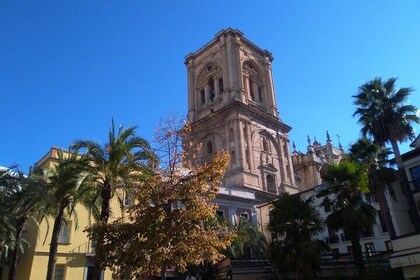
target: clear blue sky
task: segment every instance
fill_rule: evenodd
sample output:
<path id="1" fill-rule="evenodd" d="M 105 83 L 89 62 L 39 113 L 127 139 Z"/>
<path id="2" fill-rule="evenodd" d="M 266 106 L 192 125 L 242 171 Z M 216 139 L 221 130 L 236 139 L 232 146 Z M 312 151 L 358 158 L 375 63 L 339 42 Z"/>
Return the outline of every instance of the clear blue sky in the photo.
<path id="1" fill-rule="evenodd" d="M 0 165 L 7 166 L 16 163 L 25 171 L 53 146 L 68 147 L 74 140 L 87 139 L 105 142 L 112 116 L 118 124 L 139 126 L 138 134 L 149 140 L 157 122 L 170 113 L 186 114 L 187 108 L 187 84 L 184 57 L 212 39 L 219 30 L 229 27 L 240 29 L 247 38 L 262 48 L 270 51 L 274 55 L 273 72 L 279 110 L 283 121 L 293 127 L 290 137 L 302 152 L 306 150 L 306 134 L 324 143 L 327 128 L 336 143 L 338 133 L 345 148 L 358 137 L 360 128 L 352 116 L 354 109 L 351 97 L 362 83 L 378 76 L 385 78 L 396 76 L 400 87 L 410 86 L 416 89 L 410 100 L 411 104 L 420 107 L 420 1 L 272 1 L 0 1 L 0 117 L 1 121 L 0 154 Z"/>

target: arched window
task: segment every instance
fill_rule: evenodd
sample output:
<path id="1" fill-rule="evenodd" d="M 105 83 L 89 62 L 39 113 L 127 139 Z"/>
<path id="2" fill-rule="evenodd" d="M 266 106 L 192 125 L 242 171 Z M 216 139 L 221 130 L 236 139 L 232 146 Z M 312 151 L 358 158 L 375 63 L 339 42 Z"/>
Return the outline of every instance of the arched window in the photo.
<path id="1" fill-rule="evenodd" d="M 213 102 L 215 97 L 214 82 L 213 78 L 211 76 L 208 80 L 208 86 L 209 98 L 210 102 Z"/>
<path id="2" fill-rule="evenodd" d="M 275 178 L 273 174 L 268 174 L 267 173 L 266 178 L 267 191 L 273 193 L 277 193 L 276 190 Z"/>
<path id="3" fill-rule="evenodd" d="M 223 82 L 223 78 L 219 78 L 218 82 L 219 88 L 219 93 L 222 93 L 224 89 Z"/>
<path id="4" fill-rule="evenodd" d="M 263 136 L 262 141 L 263 151 L 269 152 L 269 144 L 268 140 L 264 137 Z"/>
<path id="5" fill-rule="evenodd" d="M 213 153 L 213 146 L 211 141 L 208 141 L 206 145 L 206 150 L 207 154 L 209 154 Z"/>
<path id="6" fill-rule="evenodd" d="M 201 105 L 204 105 L 206 103 L 205 96 L 205 91 L 203 88 L 200 92 L 201 101 Z"/>

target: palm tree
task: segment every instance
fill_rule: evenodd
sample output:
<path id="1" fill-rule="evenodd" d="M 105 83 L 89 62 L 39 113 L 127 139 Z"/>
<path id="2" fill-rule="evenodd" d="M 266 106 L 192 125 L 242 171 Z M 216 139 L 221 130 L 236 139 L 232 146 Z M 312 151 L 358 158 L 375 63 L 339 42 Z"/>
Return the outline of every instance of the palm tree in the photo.
<path id="1" fill-rule="evenodd" d="M 129 127 L 125 130 L 121 125 L 116 134 L 114 122 L 112 119 L 112 124 L 108 136 L 107 144 L 103 145 L 93 141 L 77 141 L 72 147 L 77 151 L 84 150 L 84 155 L 88 160 L 90 165 L 93 167 L 91 177 L 99 186 L 100 194 L 102 203 L 99 223 L 107 224 L 110 214 L 110 201 L 117 189 L 125 188 L 130 190 L 136 186 L 148 171 L 147 164 L 149 160 L 154 159 L 150 149 L 149 143 L 135 134 L 136 127 Z M 94 277 L 99 277 L 99 264 L 96 262 L 95 267 L 96 272 Z M 99 235 L 96 247 L 102 246 L 103 239 Z M 121 204 L 124 201 L 120 199 Z"/>
<path id="2" fill-rule="evenodd" d="M 375 223 L 376 213 L 376 209 L 362 200 L 362 192 L 368 192 L 367 178 L 366 169 L 358 163 L 349 161 L 342 161 L 338 164 L 329 165 L 327 171 L 323 175 L 323 180 L 330 186 L 318 194 L 319 197 L 324 197 L 324 201 L 321 205 L 329 204 L 332 208 L 332 213 L 327 217 L 326 222 L 332 230 L 336 230 L 343 229 L 346 236 L 351 242 L 353 248 L 353 252 L 355 263 L 359 271 L 359 275 L 360 279 L 364 279 L 365 275 L 365 265 L 360 243 L 360 237 L 363 232 L 371 230 L 371 226 Z"/>
<path id="3" fill-rule="evenodd" d="M 232 232 L 234 232 L 236 236 L 233 240 L 231 246 L 227 249 L 225 254 L 232 259 L 244 257 L 251 257 L 252 253 L 260 256 L 263 254 L 265 247 L 264 239 L 262 234 L 254 223 L 250 222 L 248 218 L 244 217 L 240 217 L 235 225 L 230 225 Z"/>
<path id="4" fill-rule="evenodd" d="M 99 208 L 96 203 L 98 195 L 98 190 L 92 187 L 92 182 L 89 181 L 89 170 L 91 167 L 86 158 L 82 158 L 72 151 L 65 153 L 58 151 L 58 160 L 56 165 L 49 169 L 45 170 L 48 191 L 49 191 L 48 207 L 50 211 L 50 215 L 54 217 L 54 222 L 50 245 L 46 280 L 54 280 L 58 245 L 60 231 L 64 222 L 74 214 L 76 204 L 84 205 L 93 214 L 94 218 L 99 219 Z"/>
<path id="5" fill-rule="evenodd" d="M 327 250 L 327 245 L 322 240 L 315 240 L 311 237 L 323 231 L 324 224 L 319 213 L 313 206 L 313 196 L 303 201 L 299 195 L 291 195 L 287 193 L 281 193 L 278 200 L 273 202 L 273 208 L 270 212 L 270 219 L 268 228 L 272 235 L 276 237 L 269 245 L 271 258 L 280 271 L 289 272 L 296 272 L 296 279 L 311 279 L 320 268 L 321 254 Z"/>
<path id="6" fill-rule="evenodd" d="M 21 252 L 23 242 L 22 234 L 29 220 L 32 219 L 42 218 L 45 212 L 43 210 L 43 205 L 46 195 L 46 189 L 40 176 L 37 170 L 31 171 L 28 176 L 24 175 L 21 171 L 13 172 L 10 170 L 7 175 L 3 175 L 1 187 L 3 194 L 7 197 L 7 201 L 2 201 L 1 207 L 8 210 L 9 219 L 9 225 L 13 225 L 13 230 L 14 236 L 10 236 L 9 240 L 12 248 L 13 248 L 10 258 L 8 279 L 12 280 L 16 279 L 16 268 L 18 260 L 19 252 Z"/>
<path id="7" fill-rule="evenodd" d="M 417 108 L 412 105 L 404 105 L 413 89 L 409 88 L 404 88 L 396 89 L 395 84 L 397 78 L 391 78 L 384 82 L 378 77 L 360 86 L 358 94 L 353 96 L 355 104 L 357 108 L 353 116 L 359 115 L 359 123 L 363 126 L 361 130 L 363 136 L 369 136 L 373 138 L 375 142 L 385 146 L 386 142 L 391 144 L 394 154 L 402 187 L 407 198 L 410 214 L 413 220 L 416 232 L 420 232 L 420 218 L 416 209 L 415 202 L 411 194 L 411 190 L 408 181 L 399 149 L 398 142 L 403 142 L 414 137 L 414 133 L 412 123 L 419 123 L 420 119 L 416 116 Z"/>
<path id="8" fill-rule="evenodd" d="M 8 202 L 10 197 L 10 193 L 8 191 L 7 185 L 11 184 L 14 179 L 11 175 L 11 170 L 14 168 L 6 169 L 0 169 L 0 267 L 4 264 L 9 255 L 14 249 L 15 244 L 14 239 L 15 235 L 14 230 L 13 215 L 11 215 Z"/>
<path id="9" fill-rule="evenodd" d="M 394 169 L 387 167 L 387 157 L 390 153 L 388 149 L 378 144 L 375 144 L 365 137 L 360 139 L 355 143 L 351 145 L 350 149 L 349 158 L 354 161 L 358 162 L 367 169 L 368 177 L 368 186 L 370 191 L 377 199 L 381 211 L 391 238 L 392 239 L 396 237 L 395 229 L 391 217 L 389 208 L 385 194 L 385 190 L 397 179 L 397 175 Z"/>

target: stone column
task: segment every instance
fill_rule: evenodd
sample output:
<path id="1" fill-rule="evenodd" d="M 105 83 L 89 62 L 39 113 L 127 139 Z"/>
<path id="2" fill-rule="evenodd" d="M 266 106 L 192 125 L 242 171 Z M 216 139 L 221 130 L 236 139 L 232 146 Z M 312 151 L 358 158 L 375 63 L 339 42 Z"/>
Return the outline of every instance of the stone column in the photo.
<path id="1" fill-rule="evenodd" d="M 254 97 L 254 101 L 257 102 L 258 102 L 259 98 L 258 93 L 258 84 L 256 82 L 252 80 L 252 90 Z"/>
<path id="2" fill-rule="evenodd" d="M 246 142 L 247 140 L 248 154 L 249 164 L 249 168 L 252 172 L 255 169 L 253 157 L 253 150 L 251 134 L 251 124 L 248 122 L 246 125 L 247 137 Z"/>
<path id="3" fill-rule="evenodd" d="M 293 166 L 290 153 L 289 140 L 285 138 L 286 154 L 288 162 L 288 168 L 290 179 L 291 184 L 294 185 L 295 185 L 295 181 L 294 174 Z"/>
<path id="4" fill-rule="evenodd" d="M 277 132 L 277 145 L 279 149 L 280 154 L 279 157 L 279 163 L 281 179 L 281 183 L 285 183 L 286 175 L 285 158 L 283 150 L 283 144 L 281 136 Z"/>
<path id="5" fill-rule="evenodd" d="M 226 37 L 226 57 L 227 67 L 226 71 L 228 75 L 228 79 L 226 83 L 228 86 L 230 90 L 233 90 L 234 89 L 233 78 L 233 66 L 234 68 L 232 61 L 232 48 L 233 50 L 232 42 L 232 38 L 230 35 Z"/>
<path id="6" fill-rule="evenodd" d="M 238 161 L 241 167 L 244 168 L 245 166 L 246 155 L 245 154 L 245 148 L 243 144 L 241 144 L 245 141 L 244 137 L 243 128 L 243 119 L 242 121 L 239 117 L 237 120 L 237 126 L 239 135 L 239 138 L 237 142 L 238 146 L 237 144 L 238 149 L 239 161 Z M 238 134 L 236 134 L 237 135 L 238 137 Z"/>
<path id="7" fill-rule="evenodd" d="M 275 97 L 274 83 L 272 73 L 271 63 L 268 61 L 266 61 L 265 67 L 267 83 L 267 92 L 266 96 L 267 100 L 267 108 L 269 113 L 275 116 L 279 117 L 278 115 L 276 102 Z"/>
<path id="8" fill-rule="evenodd" d="M 195 120 L 196 116 L 195 116 L 197 109 L 198 104 L 197 99 L 197 94 L 194 88 L 194 72 L 193 61 L 189 60 L 187 65 L 188 73 L 188 120 L 189 122 L 193 122 Z"/>

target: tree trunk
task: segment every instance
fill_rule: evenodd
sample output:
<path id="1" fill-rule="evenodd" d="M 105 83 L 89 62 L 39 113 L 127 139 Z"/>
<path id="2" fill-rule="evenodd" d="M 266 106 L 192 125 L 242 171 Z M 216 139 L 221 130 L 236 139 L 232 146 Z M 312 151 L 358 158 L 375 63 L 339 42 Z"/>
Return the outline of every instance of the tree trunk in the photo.
<path id="1" fill-rule="evenodd" d="M 388 231 L 389 234 L 391 239 L 395 239 L 396 235 L 395 229 L 393 223 L 392 218 L 390 214 L 389 206 L 386 198 L 385 191 L 383 188 L 379 189 L 377 187 L 376 192 L 376 196 L 378 201 L 379 207 L 382 212 L 384 216 Z"/>
<path id="2" fill-rule="evenodd" d="M 109 223 L 108 222 L 110 211 L 110 202 L 112 194 L 112 190 L 111 185 L 108 179 L 106 178 L 101 191 L 101 197 L 102 201 L 101 212 L 100 223 L 105 224 Z M 93 279 L 96 280 L 100 280 L 101 278 L 101 269 L 99 260 L 98 260 L 95 255 L 94 259 L 94 263 L 95 267 L 93 275 Z M 103 243 L 104 238 L 103 234 L 100 234 L 97 238 L 96 250 L 100 250 Z"/>
<path id="3" fill-rule="evenodd" d="M 358 270 L 359 278 L 360 279 L 365 279 L 365 264 L 360 243 L 359 233 L 352 233 L 348 235 L 350 239 L 352 245 L 355 264 Z"/>
<path id="4" fill-rule="evenodd" d="M 166 278 L 166 267 L 167 266 L 163 265 L 161 271 L 161 280 L 165 280 Z"/>
<path id="5" fill-rule="evenodd" d="M 394 152 L 395 160 L 397 164 L 398 168 L 398 174 L 402 189 L 406 197 L 409 210 L 409 214 L 413 222 L 414 227 L 416 233 L 420 233 L 420 217 L 418 213 L 417 209 L 409 183 L 404 164 L 401 157 L 398 145 L 396 141 L 390 141 Z"/>
<path id="6" fill-rule="evenodd" d="M 16 229 L 15 238 L 15 248 L 13 251 L 11 259 L 9 272 L 8 279 L 9 280 L 15 280 L 16 278 L 16 270 L 18 259 L 19 251 L 22 235 L 23 230 L 25 225 L 28 218 L 27 217 L 23 217 L 18 220 Z"/>
<path id="7" fill-rule="evenodd" d="M 59 236 L 62 225 L 64 213 L 64 209 L 63 205 L 60 209 L 58 214 L 55 219 L 52 234 L 49 252 L 49 256 L 47 270 L 46 280 L 53 280 L 54 278 L 56 266 L 57 257 L 58 243 Z"/>

